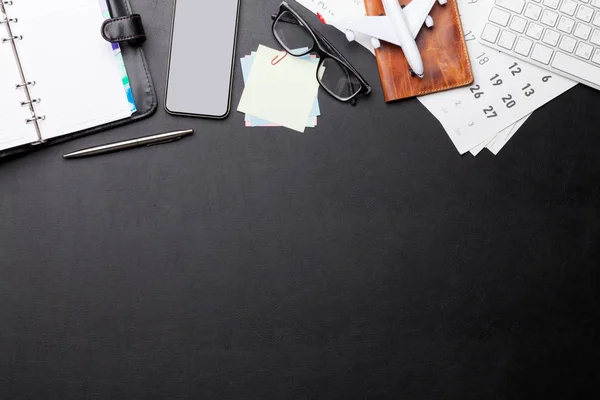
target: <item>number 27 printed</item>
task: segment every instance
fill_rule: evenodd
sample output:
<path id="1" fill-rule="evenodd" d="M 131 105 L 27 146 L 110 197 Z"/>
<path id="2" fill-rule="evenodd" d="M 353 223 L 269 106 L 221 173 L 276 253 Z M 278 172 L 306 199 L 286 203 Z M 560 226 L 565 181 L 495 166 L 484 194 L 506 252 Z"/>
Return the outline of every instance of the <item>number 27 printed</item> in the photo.
<path id="1" fill-rule="evenodd" d="M 487 118 L 493 118 L 498 116 L 497 112 L 495 111 L 494 110 L 493 106 L 489 106 L 489 107 L 483 109 L 483 111 Z"/>

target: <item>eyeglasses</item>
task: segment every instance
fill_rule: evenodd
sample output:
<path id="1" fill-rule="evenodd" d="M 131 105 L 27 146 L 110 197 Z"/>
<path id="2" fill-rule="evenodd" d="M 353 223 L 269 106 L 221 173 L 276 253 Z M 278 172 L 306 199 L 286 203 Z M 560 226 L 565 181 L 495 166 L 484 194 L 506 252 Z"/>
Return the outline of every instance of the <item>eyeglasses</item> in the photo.
<path id="1" fill-rule="evenodd" d="M 317 79 L 320 85 L 332 96 L 341 102 L 350 102 L 352 106 L 356 104 L 356 97 L 360 95 L 366 95 L 371 92 L 371 88 L 367 82 L 334 46 L 320 33 L 309 26 L 286 2 L 281 2 L 278 14 L 272 16 L 273 22 L 272 29 L 274 36 L 288 54 L 299 57 L 313 52 L 317 54 L 320 59 L 317 69 Z"/>

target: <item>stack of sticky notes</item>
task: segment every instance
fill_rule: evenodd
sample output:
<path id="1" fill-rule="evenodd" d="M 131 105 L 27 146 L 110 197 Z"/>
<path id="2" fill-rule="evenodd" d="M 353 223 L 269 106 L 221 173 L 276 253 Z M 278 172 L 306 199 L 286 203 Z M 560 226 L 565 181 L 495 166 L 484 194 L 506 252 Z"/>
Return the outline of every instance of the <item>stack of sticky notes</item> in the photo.
<path id="1" fill-rule="evenodd" d="M 283 126 L 303 133 L 306 127 L 315 127 L 317 123 L 317 117 L 321 114 L 317 95 L 319 86 L 316 76 L 316 71 L 318 64 L 318 57 L 309 54 L 302 57 L 295 57 L 284 52 L 260 45 L 256 51 L 241 59 L 241 63 L 245 88 L 238 108 L 239 112 L 245 113 L 245 126 L 250 127 L 262 127 Z"/>

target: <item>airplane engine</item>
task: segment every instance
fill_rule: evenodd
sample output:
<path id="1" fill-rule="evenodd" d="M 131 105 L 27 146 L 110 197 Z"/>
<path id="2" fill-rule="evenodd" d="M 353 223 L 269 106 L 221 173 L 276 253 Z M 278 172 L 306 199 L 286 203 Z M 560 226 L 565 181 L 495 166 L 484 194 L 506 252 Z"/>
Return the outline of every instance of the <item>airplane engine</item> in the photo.
<path id="1" fill-rule="evenodd" d="M 428 15 L 425 20 L 425 24 L 427 28 L 432 28 L 434 26 L 434 22 L 431 16 L 429 15 Z"/>
<path id="2" fill-rule="evenodd" d="M 355 41 L 356 37 L 355 33 L 353 31 L 347 30 L 345 33 L 346 39 L 350 42 L 351 42 Z"/>

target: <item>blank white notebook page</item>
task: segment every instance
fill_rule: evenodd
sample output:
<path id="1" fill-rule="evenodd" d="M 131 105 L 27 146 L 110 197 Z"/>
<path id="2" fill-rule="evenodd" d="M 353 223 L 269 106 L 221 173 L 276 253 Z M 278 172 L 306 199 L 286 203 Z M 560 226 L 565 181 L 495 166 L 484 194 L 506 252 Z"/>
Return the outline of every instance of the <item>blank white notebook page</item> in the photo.
<path id="1" fill-rule="evenodd" d="M 18 34 L 23 35 L 23 39 L 17 43 L 25 74 L 28 80 L 35 80 L 36 84 L 31 90 L 32 97 L 42 99 L 36 106 L 36 114 L 46 117 L 40 124 L 42 138 L 48 139 L 129 117 L 131 112 L 117 63 L 110 44 L 103 39 L 100 33 L 101 26 L 104 21 L 98 0 L 64 0 L 60 1 L 38 0 L 14 0 L 13 5 L 14 14 L 18 19 Z"/>
<path id="2" fill-rule="evenodd" d="M 2 150 L 37 141 L 37 135 L 34 126 L 30 124 L 26 124 L 26 119 L 30 118 L 29 107 L 20 107 L 20 102 L 25 101 L 26 97 L 22 89 L 16 89 L 15 85 L 21 82 L 11 43 L 0 43 L 0 150 Z M 8 37 L 8 32 L 5 25 L 0 25 L 0 38 Z M 0 19 L 3 19 L 1 12 Z"/>

